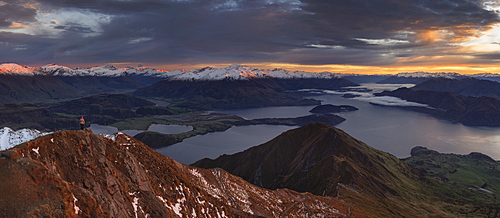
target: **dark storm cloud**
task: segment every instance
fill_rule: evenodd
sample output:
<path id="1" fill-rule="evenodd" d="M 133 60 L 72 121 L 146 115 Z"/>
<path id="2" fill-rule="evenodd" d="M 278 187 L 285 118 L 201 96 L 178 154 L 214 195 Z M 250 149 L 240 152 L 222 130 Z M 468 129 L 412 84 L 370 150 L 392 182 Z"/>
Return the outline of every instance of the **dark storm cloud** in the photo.
<path id="1" fill-rule="evenodd" d="M 30 35 L 4 32 L 0 32 L 0 60 L 3 62 L 17 62 L 21 64 L 34 64 L 34 66 L 39 66 L 47 64 L 52 59 L 54 55 L 54 51 L 46 48 L 52 47 L 61 41 L 58 39 L 46 39 L 48 38 L 40 39 L 39 37 Z"/>
<path id="2" fill-rule="evenodd" d="M 297 49 L 281 54 L 276 58 L 281 62 L 294 64 L 311 65 L 345 64 L 352 65 L 356 65 L 360 63 L 371 66 L 384 66 L 394 64 L 395 62 L 392 55 L 386 53 L 381 51 L 341 48 L 336 49 Z"/>
<path id="3" fill-rule="evenodd" d="M 354 38 L 366 38 L 373 39 L 390 38 L 399 39 L 395 32 L 402 31 L 443 30 L 448 30 L 467 37 L 467 33 L 464 29 L 463 25 L 467 25 L 468 29 L 481 29 L 499 21 L 498 15 L 493 12 L 482 9 L 482 1 L 470 0 L 440 1 L 430 0 L 334 0 L 329 1 L 315 0 L 302 0 L 305 4 L 302 8 L 309 13 L 311 27 L 316 30 L 319 38 L 321 38 L 339 41 L 338 45 L 349 45 L 350 40 Z"/>
<path id="4" fill-rule="evenodd" d="M 500 53 L 491 53 L 489 54 L 476 54 L 475 56 L 482 59 L 493 60 L 498 61 L 496 62 L 500 62 Z"/>
<path id="5" fill-rule="evenodd" d="M 156 0 L 131 0 L 129 1 L 111 0 L 54 0 L 36 0 L 41 3 L 42 3 L 44 7 L 72 8 L 93 10 L 105 12 L 106 13 L 117 14 L 129 11 L 143 11 L 153 9 L 158 9 L 166 7 L 169 3 L 168 1 Z"/>
<path id="6" fill-rule="evenodd" d="M 32 41 L 24 43 L 26 47 L 14 47 L 23 43 L 8 43 L 14 39 L 7 36 L 0 38 L 4 48 L 0 53 L 0 58 L 9 57 L 6 52 L 33 59 L 38 58 L 47 62 L 127 62 L 185 63 L 228 62 L 279 62 L 310 64 L 361 64 L 380 65 L 394 63 L 394 57 L 408 57 L 417 54 L 404 50 L 410 48 L 419 48 L 434 43 L 434 48 L 447 48 L 446 41 L 438 43 L 422 37 L 426 30 L 443 30 L 454 33 L 453 37 L 464 37 L 471 36 L 475 30 L 483 30 L 498 22 L 498 15 L 482 8 L 481 1 L 471 0 L 438 1 L 432 0 L 317 0 L 287 1 L 211 0 L 130 0 L 126 1 L 110 0 L 38 0 L 40 10 L 54 11 L 67 9 L 94 12 L 112 17 L 110 22 L 103 22 L 98 35 L 82 36 L 97 31 L 85 25 L 68 23 L 53 25 L 55 29 L 64 30 L 57 41 L 43 37 L 29 37 Z M 34 14 L 20 4 L 6 4 L 12 7 L 17 6 L 19 11 L 17 19 L 34 19 Z M 407 43 L 385 44 L 374 44 L 362 39 L 387 39 L 404 41 Z M 8 25 L 9 20 L 0 18 L 0 25 Z M 42 51 L 47 56 L 34 55 L 34 51 Z M 396 53 L 388 55 L 384 53 L 389 50 Z M 15 19 L 14 15 L 10 13 L 10 19 Z"/>
<path id="7" fill-rule="evenodd" d="M 1 5 L 0 3 L 0 27 L 6 27 L 10 26 L 14 22 L 18 22 L 35 21 L 36 11 L 36 10 L 32 8 L 24 7 L 23 5 L 13 4 L 7 4 Z"/>
<path id="8" fill-rule="evenodd" d="M 91 33 L 96 32 L 91 29 L 91 28 L 75 24 L 71 25 L 70 23 L 70 25 L 60 26 L 54 26 L 55 29 L 60 29 L 74 32 L 85 33 Z"/>

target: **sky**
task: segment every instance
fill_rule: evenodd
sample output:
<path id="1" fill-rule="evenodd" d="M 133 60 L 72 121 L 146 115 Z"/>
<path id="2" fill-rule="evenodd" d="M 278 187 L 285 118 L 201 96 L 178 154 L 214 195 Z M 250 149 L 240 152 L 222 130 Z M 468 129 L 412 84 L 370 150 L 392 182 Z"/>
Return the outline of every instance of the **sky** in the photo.
<path id="1" fill-rule="evenodd" d="M 73 67 L 86 67 L 110 64 L 117 66 L 133 66 L 139 64 L 149 67 L 167 70 L 185 69 L 195 69 L 207 66 L 225 67 L 235 63 L 262 69 L 280 68 L 313 72 L 323 72 L 374 74 L 423 71 L 430 72 L 489 73 L 500 73 L 500 0 L 269 0 L 0 0 L 0 63 L 16 63 L 34 67 L 53 63 Z"/>

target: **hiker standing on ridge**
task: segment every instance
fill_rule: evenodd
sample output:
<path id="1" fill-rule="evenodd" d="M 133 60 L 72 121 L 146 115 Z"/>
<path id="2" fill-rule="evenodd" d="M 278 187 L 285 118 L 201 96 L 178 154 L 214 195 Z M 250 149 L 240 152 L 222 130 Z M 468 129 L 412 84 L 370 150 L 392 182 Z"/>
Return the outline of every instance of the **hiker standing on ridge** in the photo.
<path id="1" fill-rule="evenodd" d="M 83 116 L 81 117 L 79 123 L 80 121 L 80 129 L 83 130 L 84 130 L 85 126 L 85 121 Z"/>

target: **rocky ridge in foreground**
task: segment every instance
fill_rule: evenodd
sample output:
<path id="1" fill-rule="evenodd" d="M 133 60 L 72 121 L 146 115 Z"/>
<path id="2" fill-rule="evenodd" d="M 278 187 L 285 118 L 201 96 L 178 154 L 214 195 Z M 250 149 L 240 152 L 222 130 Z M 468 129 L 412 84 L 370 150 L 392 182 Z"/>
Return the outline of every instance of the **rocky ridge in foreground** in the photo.
<path id="1" fill-rule="evenodd" d="M 57 132 L 18 146 L 12 149 L 0 152 L 0 187 L 3 193 L 0 199 L 0 217 L 42 216 L 67 217 L 195 217 L 199 216 L 214 217 L 251 217 L 258 216 L 271 217 L 284 216 L 299 217 L 312 216 L 335 217 L 364 217 L 364 214 L 334 198 L 317 196 L 307 193 L 299 193 L 287 189 L 269 190 L 255 186 L 220 169 L 209 170 L 183 165 L 154 151 L 139 141 L 124 134 L 116 135 L 115 141 L 88 131 L 75 131 Z"/>

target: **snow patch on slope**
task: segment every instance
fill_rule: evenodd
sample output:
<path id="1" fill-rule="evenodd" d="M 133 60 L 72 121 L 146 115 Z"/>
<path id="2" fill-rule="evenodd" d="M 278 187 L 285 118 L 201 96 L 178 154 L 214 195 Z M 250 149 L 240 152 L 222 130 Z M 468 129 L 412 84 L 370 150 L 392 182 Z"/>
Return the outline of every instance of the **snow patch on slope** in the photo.
<path id="1" fill-rule="evenodd" d="M 9 149 L 19 144 L 30 141 L 40 136 L 44 136 L 51 133 L 45 133 L 37 130 L 31 129 L 23 129 L 15 131 L 8 127 L 3 127 L 5 128 L 0 129 L 0 150 L 4 150 Z"/>

